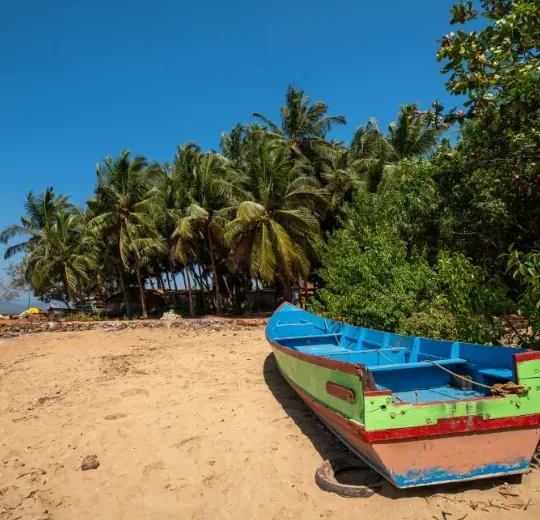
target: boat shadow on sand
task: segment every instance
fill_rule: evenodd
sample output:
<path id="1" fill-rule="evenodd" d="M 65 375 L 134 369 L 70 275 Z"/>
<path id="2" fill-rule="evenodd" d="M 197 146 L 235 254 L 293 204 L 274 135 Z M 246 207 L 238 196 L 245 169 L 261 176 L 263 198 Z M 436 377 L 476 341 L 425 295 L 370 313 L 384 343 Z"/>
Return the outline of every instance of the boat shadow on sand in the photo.
<path id="1" fill-rule="evenodd" d="M 334 436 L 286 382 L 280 372 L 273 353 L 270 353 L 265 360 L 263 370 L 264 379 L 271 392 L 284 411 L 295 423 L 304 435 L 308 438 L 323 460 L 330 460 L 341 457 L 351 456 L 351 452 L 339 441 Z M 504 484 L 520 484 L 522 475 L 512 475 L 504 477 L 457 483 L 405 489 L 396 488 L 385 480 L 382 487 L 377 493 L 391 499 L 397 499 L 411 497 L 419 497 L 428 499 L 434 495 L 441 494 L 449 495 L 462 493 L 469 490 L 477 490 L 484 491 L 495 488 Z M 354 476 L 349 475 L 344 483 L 352 485 L 361 485 L 362 476 L 358 475 L 358 482 L 354 482 Z M 317 468 L 313 467 L 314 476 Z M 336 476 L 339 483 L 340 478 Z"/>

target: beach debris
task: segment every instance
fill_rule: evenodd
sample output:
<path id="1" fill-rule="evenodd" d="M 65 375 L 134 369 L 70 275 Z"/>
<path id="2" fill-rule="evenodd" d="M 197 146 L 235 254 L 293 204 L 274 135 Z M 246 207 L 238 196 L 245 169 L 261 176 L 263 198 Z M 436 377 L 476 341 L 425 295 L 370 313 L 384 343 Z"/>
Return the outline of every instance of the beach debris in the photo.
<path id="1" fill-rule="evenodd" d="M 161 319 L 152 320 L 124 321 L 120 320 L 114 321 L 98 321 L 76 322 L 72 321 L 52 322 L 26 321 L 18 320 L 4 324 L 0 319 L 0 340 L 27 334 L 34 334 L 49 331 L 53 329 L 59 332 L 75 332 L 93 330 L 112 333 L 128 329 L 178 328 L 195 332 L 200 330 L 215 331 L 234 331 L 261 328 L 267 324 L 268 318 L 225 318 L 213 319 L 209 318 L 191 319 L 184 319 L 173 311 L 167 311 Z"/>
<path id="2" fill-rule="evenodd" d="M 531 467 L 535 469 L 540 469 L 540 442 L 537 447 L 536 451 L 532 458 Z"/>
<path id="3" fill-rule="evenodd" d="M 95 455 L 89 455 L 84 458 L 81 464 L 81 469 L 84 471 L 98 468 L 100 464 L 98 460 L 97 455 L 93 454 Z"/>
<path id="4" fill-rule="evenodd" d="M 176 311 L 171 310 L 169 311 L 164 313 L 161 318 L 162 321 L 172 322 L 176 321 L 183 320 L 182 316 L 179 315 L 174 312 Z"/>
<path id="5" fill-rule="evenodd" d="M 372 471 L 363 463 L 359 459 L 351 457 L 342 457 L 331 460 L 327 460 L 316 470 L 315 480 L 318 486 L 323 490 L 337 494 L 343 497 L 366 498 L 371 496 L 382 488 L 382 477 Z M 364 472 L 363 477 L 357 485 L 339 483 L 336 478 L 336 474 L 345 472 L 346 470 L 359 471 Z"/>
<path id="6" fill-rule="evenodd" d="M 60 397 L 58 394 L 61 392 L 57 392 L 57 395 L 49 395 L 43 396 L 38 399 L 37 402 L 38 405 L 41 405 L 49 401 L 54 400 L 59 398 Z"/>

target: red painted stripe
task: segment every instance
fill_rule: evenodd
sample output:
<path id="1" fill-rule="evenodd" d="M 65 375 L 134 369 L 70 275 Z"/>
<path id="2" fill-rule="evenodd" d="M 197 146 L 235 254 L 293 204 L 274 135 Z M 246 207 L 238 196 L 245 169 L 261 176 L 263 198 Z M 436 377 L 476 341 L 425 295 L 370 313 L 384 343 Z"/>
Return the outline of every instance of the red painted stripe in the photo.
<path id="1" fill-rule="evenodd" d="M 540 351 L 529 351 L 531 352 L 526 352 L 518 353 L 514 355 L 514 359 L 515 363 L 519 363 L 534 360 L 540 360 Z"/>
<path id="2" fill-rule="evenodd" d="M 364 391 L 364 396 L 368 397 L 383 396 L 392 395 L 392 391 L 390 390 L 367 390 L 369 391 Z"/>
<path id="3" fill-rule="evenodd" d="M 485 431 L 494 430 L 513 429 L 540 425 L 540 415 L 529 415 L 523 416 L 484 420 L 482 416 L 469 416 L 465 417 L 441 419 L 435 424 L 416 427 L 383 430 L 377 431 L 368 431 L 364 429 L 362 435 L 366 442 L 372 442 L 404 439 L 418 437 L 427 437 L 444 435 Z"/>

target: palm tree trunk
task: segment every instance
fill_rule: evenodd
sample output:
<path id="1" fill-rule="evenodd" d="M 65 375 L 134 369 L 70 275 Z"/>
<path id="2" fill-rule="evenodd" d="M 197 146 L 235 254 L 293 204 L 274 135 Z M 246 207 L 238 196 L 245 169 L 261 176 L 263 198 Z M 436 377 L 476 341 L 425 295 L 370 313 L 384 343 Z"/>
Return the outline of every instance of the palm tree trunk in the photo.
<path id="1" fill-rule="evenodd" d="M 168 306 L 170 310 L 174 308 L 174 295 L 170 294 L 172 290 L 172 286 L 169 274 L 169 272 L 166 268 L 164 271 L 165 275 L 165 279 L 167 283 L 169 295 L 165 298 L 166 303 Z"/>
<path id="2" fill-rule="evenodd" d="M 309 296 L 308 285 L 308 278 L 306 275 L 303 279 L 304 283 L 304 307 L 307 302 Z"/>
<path id="3" fill-rule="evenodd" d="M 77 278 L 77 283 L 78 295 L 81 307 L 81 309 L 84 313 L 84 304 L 83 306 L 84 297 L 82 289 L 82 285 L 79 278 Z"/>
<path id="4" fill-rule="evenodd" d="M 132 312 L 131 303 L 129 295 L 126 289 L 125 283 L 124 274 L 121 267 L 119 267 L 119 275 L 121 287 L 123 292 L 126 311 L 128 318 L 131 318 Z"/>
<path id="5" fill-rule="evenodd" d="M 205 297 L 204 290 L 201 278 L 200 277 L 193 266 L 191 266 L 191 272 L 196 283 L 200 288 L 201 297 L 202 303 L 202 309 L 204 315 L 206 312 L 205 302 L 204 297 Z M 189 278 L 189 271 L 187 275 Z"/>
<path id="6" fill-rule="evenodd" d="M 215 261 L 213 243 L 212 236 L 209 226 L 207 230 L 207 234 L 209 245 L 209 251 L 212 268 L 215 286 L 216 304 L 216 314 L 220 316 L 222 312 L 221 305 L 218 278 L 217 270 Z"/>
<path id="7" fill-rule="evenodd" d="M 147 313 L 146 304 L 144 293 L 144 288 L 141 275 L 139 263 L 137 261 L 136 270 L 137 278 L 139 287 L 140 295 L 142 310 L 142 317 L 146 319 L 148 317 Z"/>
<path id="8" fill-rule="evenodd" d="M 63 274 L 62 274 L 64 289 L 66 294 L 67 300 L 68 301 L 70 302 L 73 307 L 75 302 L 71 294 L 69 287 L 67 272 L 67 266 L 64 264 Z"/>
<path id="9" fill-rule="evenodd" d="M 156 277 L 156 281 L 158 288 L 158 289 L 163 291 L 163 294 L 165 294 L 165 289 L 163 283 L 163 281 L 160 275 L 157 275 Z"/>
<path id="10" fill-rule="evenodd" d="M 64 280 L 63 279 L 64 290 L 66 295 L 66 299 L 64 300 L 67 304 L 69 309 L 70 308 L 74 306 L 74 303 L 69 292 L 68 286 L 66 281 Z"/>
<path id="11" fill-rule="evenodd" d="M 227 280 L 227 276 L 223 276 L 223 280 L 225 284 L 229 297 L 230 301 L 229 305 L 232 304 L 233 298 L 233 296 Z"/>
<path id="12" fill-rule="evenodd" d="M 150 275 L 149 280 L 152 290 L 155 290 L 155 285 L 153 280 L 151 276 Z"/>
<path id="13" fill-rule="evenodd" d="M 190 310 L 190 314 L 193 318 L 194 317 L 196 316 L 196 312 L 193 300 L 193 295 L 191 285 L 190 277 L 188 271 L 187 276 L 185 276 L 188 292 L 189 304 Z"/>
<path id="14" fill-rule="evenodd" d="M 257 312 L 260 313 L 260 291 L 258 278 L 257 277 L 255 281 L 256 283 L 257 301 Z"/>
<path id="15" fill-rule="evenodd" d="M 283 295 L 284 300 L 288 302 L 292 302 L 292 291 L 291 284 L 289 280 L 283 276 L 282 275 L 281 279 Z"/>
<path id="16" fill-rule="evenodd" d="M 202 266 L 201 261 L 202 256 L 201 255 L 201 250 L 200 243 L 201 242 L 197 241 L 196 250 L 197 248 L 196 255 L 196 259 L 199 272 L 198 271 L 199 279 L 197 280 L 197 274 L 194 266 L 192 266 L 193 276 L 194 274 L 194 279 L 198 281 L 200 286 L 202 302 L 202 308 L 203 314 L 206 314 L 205 295 L 205 290 L 203 286 Z"/>
<path id="17" fill-rule="evenodd" d="M 171 277 L 173 284 L 174 288 L 174 292 L 172 298 L 172 307 L 176 309 L 177 295 L 178 288 L 177 284 L 176 279 L 176 274 L 172 266 L 173 265 L 170 265 L 170 269 Z"/>

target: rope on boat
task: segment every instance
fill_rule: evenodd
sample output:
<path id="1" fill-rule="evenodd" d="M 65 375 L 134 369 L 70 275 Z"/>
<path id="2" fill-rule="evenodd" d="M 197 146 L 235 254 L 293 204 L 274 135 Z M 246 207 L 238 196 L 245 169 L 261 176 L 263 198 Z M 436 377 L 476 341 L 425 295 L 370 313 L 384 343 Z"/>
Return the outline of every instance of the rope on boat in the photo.
<path id="1" fill-rule="evenodd" d="M 330 330 L 327 323 L 326 318 L 323 317 L 323 319 L 325 327 L 325 331 L 330 334 L 333 334 L 337 345 L 339 346 L 340 343 L 337 334 L 333 331 Z"/>
<path id="2" fill-rule="evenodd" d="M 426 360 L 426 362 L 430 363 L 457 378 L 473 384 L 474 385 L 490 390 L 492 394 L 496 395 L 515 394 L 522 395 L 527 393 L 530 389 L 530 387 L 509 381 L 505 383 L 498 383 L 491 386 L 480 383 L 475 381 L 471 378 L 454 372 L 433 361 Z"/>
<path id="3" fill-rule="evenodd" d="M 383 357 L 389 361 L 394 364 L 396 364 L 398 363 L 387 356 L 379 349 L 373 349 L 375 350 Z"/>
<path id="4" fill-rule="evenodd" d="M 500 395 L 513 394 L 522 395 L 527 393 L 530 389 L 530 387 L 509 381 L 505 383 L 497 383 L 491 386 L 480 383 L 475 381 L 471 378 L 454 372 L 441 365 L 434 361 L 428 360 L 424 361 L 434 365 L 444 371 L 459 379 L 463 380 L 477 386 L 487 389 L 494 395 Z M 383 357 L 392 363 L 396 364 L 398 363 L 387 356 L 379 349 L 374 349 Z"/>

